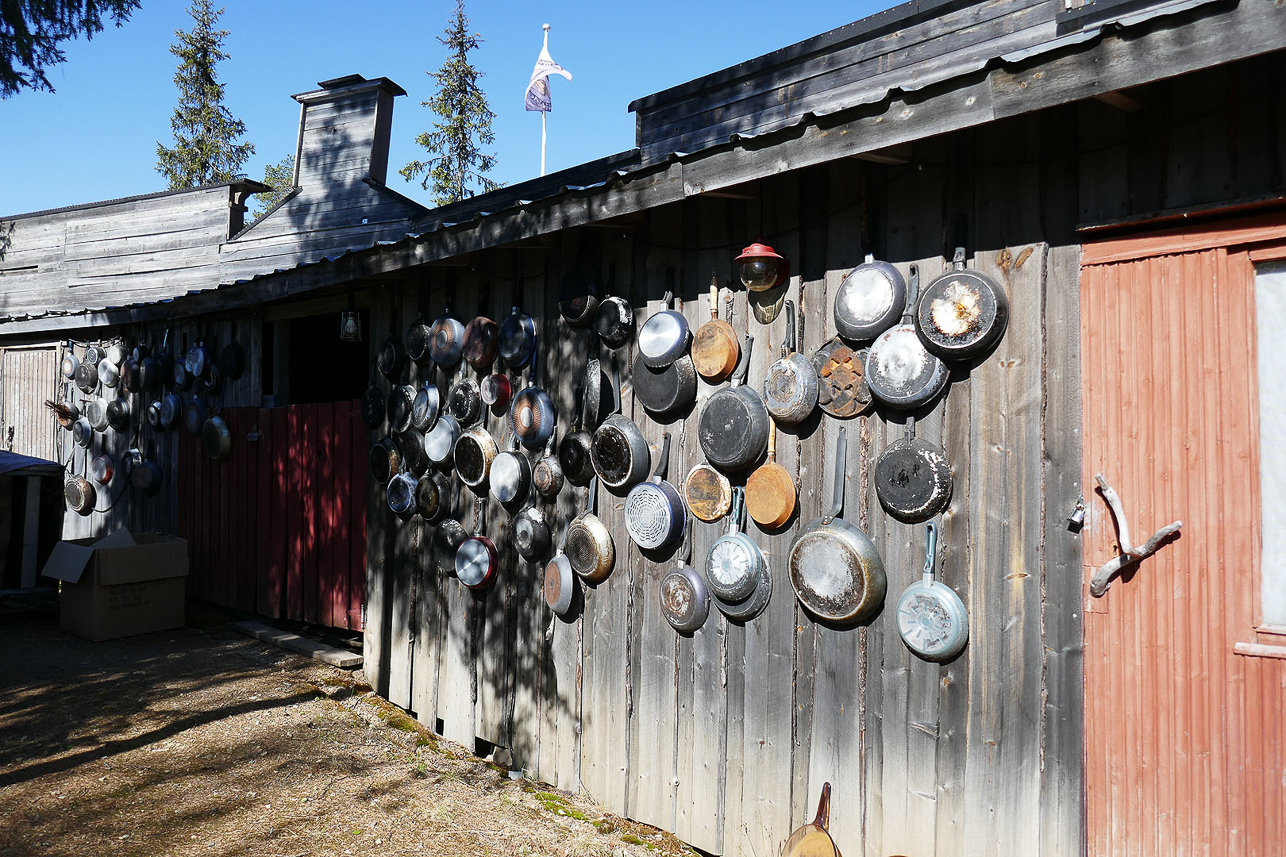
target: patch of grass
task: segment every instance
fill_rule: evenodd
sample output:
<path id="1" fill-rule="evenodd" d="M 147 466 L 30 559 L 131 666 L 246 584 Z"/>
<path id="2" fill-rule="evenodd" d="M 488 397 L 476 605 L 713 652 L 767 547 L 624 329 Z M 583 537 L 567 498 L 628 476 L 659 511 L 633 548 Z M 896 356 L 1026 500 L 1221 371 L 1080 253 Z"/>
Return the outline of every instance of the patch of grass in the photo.
<path id="1" fill-rule="evenodd" d="M 560 815 L 588 822 L 592 820 L 583 813 L 570 805 L 564 797 L 554 793 L 537 791 L 533 794 L 546 811 L 556 815 Z"/>
<path id="2" fill-rule="evenodd" d="M 625 834 L 620 838 L 624 843 L 648 847 L 652 847 L 651 845 L 642 839 L 632 834 Z"/>

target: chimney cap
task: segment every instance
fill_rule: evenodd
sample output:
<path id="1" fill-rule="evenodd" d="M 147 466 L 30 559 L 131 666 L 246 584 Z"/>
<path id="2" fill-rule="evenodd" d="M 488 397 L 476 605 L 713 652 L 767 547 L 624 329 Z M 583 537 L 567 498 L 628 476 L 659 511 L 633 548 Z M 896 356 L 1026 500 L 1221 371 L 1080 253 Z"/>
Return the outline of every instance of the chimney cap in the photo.
<path id="1" fill-rule="evenodd" d="M 293 95 L 292 98 L 302 103 L 330 100 L 339 94 L 349 94 L 366 90 L 383 89 L 395 96 L 403 96 L 407 94 L 403 88 L 388 78 L 382 77 L 367 79 L 359 74 L 350 74 L 319 82 L 319 89 Z"/>

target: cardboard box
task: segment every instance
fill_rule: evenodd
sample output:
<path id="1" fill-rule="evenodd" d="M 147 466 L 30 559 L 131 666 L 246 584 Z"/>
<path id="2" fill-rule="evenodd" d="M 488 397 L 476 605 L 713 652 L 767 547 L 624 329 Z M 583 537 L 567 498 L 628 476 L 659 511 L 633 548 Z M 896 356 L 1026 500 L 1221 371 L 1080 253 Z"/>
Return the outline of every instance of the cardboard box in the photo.
<path id="1" fill-rule="evenodd" d="M 60 580 L 60 629 L 96 641 L 182 627 L 185 622 L 185 595 L 188 558 L 186 541 L 175 536 L 153 533 L 132 534 L 122 528 L 101 539 L 62 540 L 55 547 L 41 574 Z"/>

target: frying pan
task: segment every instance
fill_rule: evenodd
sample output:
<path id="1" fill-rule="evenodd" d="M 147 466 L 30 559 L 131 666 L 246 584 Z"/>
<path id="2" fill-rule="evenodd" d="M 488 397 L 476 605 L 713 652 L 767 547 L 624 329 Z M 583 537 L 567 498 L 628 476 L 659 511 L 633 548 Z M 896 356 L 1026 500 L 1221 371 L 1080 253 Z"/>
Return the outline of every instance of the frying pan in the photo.
<path id="1" fill-rule="evenodd" d="M 579 576 L 591 583 L 601 582 L 609 575 L 614 565 L 615 551 L 611 535 L 606 526 L 595 514 L 597 505 L 597 479 L 593 479 L 588 488 L 587 509 L 569 524 L 565 539 L 567 555 L 573 569 Z"/>
<path id="2" fill-rule="evenodd" d="M 868 254 L 863 264 L 859 265 L 847 274 L 836 292 L 833 311 L 836 329 L 841 337 L 855 341 L 870 341 L 893 325 L 903 313 L 907 305 L 906 282 L 898 270 L 887 262 L 875 261 L 873 256 Z"/>
<path id="3" fill-rule="evenodd" d="M 915 408 L 933 399 L 947 385 L 948 373 L 942 360 L 927 351 L 916 330 L 913 317 L 919 290 L 918 266 L 912 265 L 906 310 L 901 323 L 880 335 L 872 345 L 866 359 L 866 380 L 874 397 L 892 407 L 903 409 Z"/>
<path id="4" fill-rule="evenodd" d="M 414 405 L 417 394 L 415 388 L 409 385 L 395 385 L 391 391 L 388 406 L 388 413 L 390 429 L 395 432 L 403 432 L 410 429 L 414 413 Z"/>
<path id="5" fill-rule="evenodd" d="M 156 461 L 150 458 L 145 458 L 132 467 L 129 475 L 131 486 L 146 496 L 153 496 L 159 493 L 164 481 L 164 472 Z"/>
<path id="6" fill-rule="evenodd" d="M 490 407 L 505 407 L 510 401 L 513 391 L 512 385 L 508 377 L 501 373 L 493 373 L 483 378 L 480 384 L 480 395 L 483 403 Z"/>
<path id="7" fill-rule="evenodd" d="M 161 421 L 161 401 L 154 401 L 149 403 L 146 409 L 146 418 L 149 425 L 153 428 L 158 430 L 163 428 Z"/>
<path id="8" fill-rule="evenodd" d="M 400 519 L 407 520 L 412 517 L 417 507 L 417 481 L 408 471 L 402 470 L 392 476 L 386 487 L 386 499 L 389 507 Z"/>
<path id="9" fill-rule="evenodd" d="M 745 502 L 750 517 L 765 530 L 777 530 L 789 520 L 796 506 L 797 495 L 794 481 L 784 467 L 776 462 L 776 425 L 770 428 L 767 462 L 755 470 L 748 479 L 745 489 Z"/>
<path id="10" fill-rule="evenodd" d="M 172 378 L 175 389 L 184 392 L 188 391 L 192 386 L 194 379 L 191 373 L 188 371 L 185 359 L 174 360 L 172 367 Z"/>
<path id="11" fill-rule="evenodd" d="M 201 341 L 195 346 L 189 349 L 184 358 L 185 366 L 188 374 L 194 379 L 203 378 L 207 375 L 208 369 L 212 362 L 208 351 Z"/>
<path id="12" fill-rule="evenodd" d="M 570 562 L 564 552 L 567 530 L 565 528 L 554 557 L 546 564 L 543 575 L 543 588 L 546 602 L 557 615 L 565 616 L 570 612 L 575 595 L 576 577 Z"/>
<path id="13" fill-rule="evenodd" d="M 644 549 L 661 550 L 670 545 L 683 534 L 686 528 L 686 510 L 679 492 L 665 479 L 671 440 L 669 432 L 663 434 L 663 441 L 657 466 L 651 480 L 635 485 L 627 496 L 624 508 L 625 526 L 628 534 L 634 542 Z"/>
<path id="14" fill-rule="evenodd" d="M 672 362 L 657 368 L 648 367 L 640 358 L 635 360 L 632 371 L 633 387 L 636 400 L 652 414 L 663 420 L 668 416 L 676 414 L 696 399 L 697 375 L 691 358 L 687 355 L 681 355 Z"/>
<path id="15" fill-rule="evenodd" d="M 84 400 L 83 412 L 93 430 L 99 432 L 105 431 L 108 426 L 107 403 L 102 397 L 92 396 Z"/>
<path id="16" fill-rule="evenodd" d="M 733 378 L 730 386 L 713 394 L 706 403 L 698 422 L 698 438 L 709 462 L 720 469 L 731 471 L 743 470 L 766 452 L 771 419 L 758 392 L 743 383 L 750 359 L 753 337 L 746 333 L 739 367 Z"/>
<path id="17" fill-rule="evenodd" d="M 96 367 L 98 379 L 104 387 L 115 389 L 119 384 L 120 380 L 120 370 L 117 364 L 105 358 L 100 360 Z"/>
<path id="18" fill-rule="evenodd" d="M 867 535 L 842 519 L 845 472 L 846 432 L 841 426 L 837 439 L 832 476 L 832 505 L 824 516 L 812 520 L 797 533 L 790 546 L 788 564 L 791 583 L 801 604 L 815 617 L 836 622 L 862 622 L 874 617 L 882 605 L 886 590 L 886 575 L 881 557 Z"/>
<path id="19" fill-rule="evenodd" d="M 423 444 L 425 452 L 434 465 L 451 465 L 455 445 L 460 433 L 460 426 L 456 419 L 450 414 L 443 414 L 425 436 Z"/>
<path id="20" fill-rule="evenodd" d="M 98 386 L 99 378 L 96 364 L 86 361 L 80 363 L 75 371 L 75 381 L 77 386 L 83 393 L 88 394 L 93 393 Z M 89 354 L 89 348 L 85 353 Z"/>
<path id="21" fill-rule="evenodd" d="M 93 512 L 97 498 L 96 489 L 88 480 L 80 476 L 73 476 L 65 483 L 64 494 L 68 508 L 83 516 L 87 516 Z"/>
<path id="22" fill-rule="evenodd" d="M 401 468 L 401 453 L 393 438 L 386 436 L 378 441 L 372 446 L 368 458 L 368 463 L 372 477 L 380 484 L 386 484 Z"/>
<path id="23" fill-rule="evenodd" d="M 470 426 L 480 418 L 482 408 L 481 392 L 477 382 L 471 378 L 461 377 L 451 388 L 448 394 L 447 409 L 462 427 Z"/>
<path id="24" fill-rule="evenodd" d="M 420 477 L 417 483 L 415 495 L 417 510 L 424 521 L 429 524 L 437 524 L 445 517 L 447 509 L 449 485 L 444 475 L 436 471 L 431 471 Z"/>
<path id="25" fill-rule="evenodd" d="M 101 346 L 95 345 L 90 345 L 85 348 L 83 363 L 87 363 L 91 365 L 96 365 L 105 357 L 105 351 Z"/>
<path id="26" fill-rule="evenodd" d="M 207 415 L 207 407 L 204 399 L 198 395 L 193 397 L 187 406 L 184 413 L 184 422 L 185 430 L 191 435 L 196 436 L 201 434 Z"/>
<path id="27" fill-rule="evenodd" d="M 787 323 L 786 341 L 782 348 L 782 356 L 771 365 L 765 377 L 763 387 L 763 400 L 770 415 L 779 423 L 789 425 L 797 424 L 808 417 L 817 405 L 819 388 L 817 371 L 810 360 L 797 352 L 797 323 L 794 301 L 787 300 L 785 304 Z"/>
<path id="28" fill-rule="evenodd" d="M 518 442 L 512 441 L 510 449 L 495 455 L 491 463 L 489 476 L 491 496 L 502 504 L 510 504 L 525 497 L 529 493 L 531 481 L 531 466 L 526 456 L 518 450 Z"/>
<path id="29" fill-rule="evenodd" d="M 398 380 L 406 359 L 406 350 L 399 336 L 391 334 L 382 344 L 376 358 L 377 366 L 380 372 L 387 378 L 393 382 Z"/>
<path id="30" fill-rule="evenodd" d="M 691 634 L 702 626 L 708 616 L 710 605 L 710 597 L 702 576 L 690 565 L 691 547 L 691 529 L 685 535 L 684 553 L 678 565 L 667 572 L 662 578 L 659 585 L 659 602 L 662 613 L 671 626 L 680 633 Z"/>
<path id="31" fill-rule="evenodd" d="M 831 786 L 828 782 L 823 785 L 816 816 L 813 822 L 796 829 L 787 840 L 783 847 L 782 857 L 843 857 L 828 832 Z"/>
<path id="32" fill-rule="evenodd" d="M 572 327 L 586 327 L 594 317 L 598 305 L 597 286 L 587 270 L 578 266 L 566 272 L 560 279 L 558 290 L 558 304 L 560 315 Z"/>
<path id="33" fill-rule="evenodd" d="M 402 465 L 417 477 L 423 475 L 428 469 L 430 464 L 428 457 L 423 448 L 423 438 L 417 433 L 413 431 L 396 433 L 392 436 L 401 453 Z"/>
<path id="34" fill-rule="evenodd" d="M 160 418 L 161 426 L 166 429 L 173 429 L 177 426 L 182 414 L 183 408 L 182 398 L 173 393 L 169 393 L 161 401 Z"/>
<path id="35" fill-rule="evenodd" d="M 145 356 L 138 363 L 139 380 L 142 390 L 153 393 L 159 391 L 163 385 L 163 376 L 161 364 L 157 357 Z"/>
<path id="36" fill-rule="evenodd" d="M 211 458 L 216 461 L 224 461 L 230 456 L 232 449 L 232 436 L 229 426 L 221 416 L 215 415 L 207 419 L 202 429 L 202 440 L 204 449 Z"/>
<path id="37" fill-rule="evenodd" d="M 867 350 L 855 350 L 836 337 L 823 344 L 813 356 L 811 361 L 817 374 L 819 395 L 818 402 L 823 411 L 838 418 L 852 418 L 870 410 L 875 402 L 865 378 L 865 366 Z"/>
<path id="38" fill-rule="evenodd" d="M 950 463 L 944 450 L 939 446 L 915 436 L 915 419 L 909 416 L 904 438 L 887 446 L 876 460 L 873 474 L 876 494 L 881 504 L 891 516 L 905 523 L 921 523 L 937 515 L 947 507 L 952 494 L 953 476 Z"/>
<path id="39" fill-rule="evenodd" d="M 552 499 L 560 493 L 566 480 L 559 458 L 554 452 L 553 436 L 551 435 L 544 454 L 532 469 L 532 482 L 537 494 L 546 499 Z"/>
<path id="40" fill-rule="evenodd" d="M 80 365 L 80 361 L 72 351 L 68 350 L 63 356 L 60 365 L 60 372 L 67 380 L 74 380 L 76 376 L 76 372 Z"/>
<path id="41" fill-rule="evenodd" d="M 728 513 L 732 499 L 732 488 L 728 478 L 707 464 L 698 464 L 692 468 L 684 482 L 684 495 L 688 505 L 694 516 L 703 521 L 710 522 L 716 521 Z"/>
<path id="42" fill-rule="evenodd" d="M 935 524 L 930 522 L 927 526 L 926 556 L 922 580 L 911 584 L 904 591 L 898 601 L 896 616 L 900 635 L 910 651 L 922 659 L 935 662 L 946 662 L 957 656 L 965 647 L 968 637 L 968 616 L 962 600 L 952 588 L 935 580 L 937 533 Z"/>
<path id="43" fill-rule="evenodd" d="M 498 553 L 495 545 L 490 538 L 482 533 L 483 500 L 479 497 L 475 501 L 475 511 L 476 533 L 465 539 L 456 552 L 455 561 L 456 577 L 467 587 L 474 590 L 486 589 L 494 582 L 498 565 Z"/>
<path id="44" fill-rule="evenodd" d="M 623 346 L 629 340 L 634 322 L 634 312 L 632 306 L 624 299 L 614 295 L 606 298 L 599 303 L 595 311 L 594 328 L 600 338 L 608 348 L 614 350 Z"/>
<path id="45" fill-rule="evenodd" d="M 462 355 L 462 346 L 464 335 L 464 325 L 450 315 L 451 308 L 449 302 L 442 316 L 435 320 L 431 328 L 430 355 L 434 362 L 446 369 L 450 369 L 459 363 Z"/>
<path id="46" fill-rule="evenodd" d="M 738 485 L 734 490 L 731 513 L 727 532 L 713 543 L 707 555 L 704 570 L 704 576 L 711 594 L 725 603 L 734 603 L 744 601 L 754 593 L 764 575 L 765 562 L 762 553 L 756 544 L 741 531 L 741 521 L 744 511 L 744 489 Z"/>
<path id="47" fill-rule="evenodd" d="M 711 599 L 721 612 L 728 618 L 735 621 L 744 623 L 756 617 L 765 609 L 771 598 L 773 590 L 773 579 L 766 566 L 758 580 L 758 584 L 750 596 L 741 602 L 728 602 L 712 594 Z"/>
<path id="48" fill-rule="evenodd" d="M 639 360 L 647 367 L 655 369 L 669 365 L 682 356 L 689 346 L 691 335 L 688 323 L 681 311 L 674 308 L 674 294 L 667 290 L 663 299 L 666 309 L 651 315 L 641 327 L 638 336 L 636 366 Z"/>
<path id="49" fill-rule="evenodd" d="M 534 504 L 530 504 L 514 518 L 512 524 L 512 540 L 517 553 L 526 560 L 535 559 L 546 555 L 550 545 L 550 530 L 541 511 Z"/>
<path id="50" fill-rule="evenodd" d="M 106 485 L 110 483 L 113 477 L 115 468 L 113 458 L 108 454 L 104 453 L 94 458 L 90 465 L 90 471 L 93 475 L 94 481 L 101 485 Z"/>
<path id="51" fill-rule="evenodd" d="M 88 418 L 83 415 L 73 423 L 72 430 L 73 441 L 82 448 L 87 449 L 92 445 L 95 432 Z"/>
<path id="52" fill-rule="evenodd" d="M 606 416 L 614 411 L 613 401 L 616 397 L 615 386 L 610 387 L 611 395 L 603 397 L 603 390 L 605 374 L 600 361 L 595 357 L 587 360 L 583 398 L 582 424 L 586 430 L 592 433 Z M 612 385 L 610 378 L 607 383 Z"/>
<path id="53" fill-rule="evenodd" d="M 536 364 L 533 358 L 532 380 L 530 385 L 515 396 L 510 409 L 510 423 L 512 432 L 525 448 L 534 449 L 544 446 L 553 434 L 556 423 L 556 414 L 552 401 L 547 392 L 536 384 Z"/>
<path id="54" fill-rule="evenodd" d="M 140 365 L 138 361 L 131 357 L 125 360 L 119 367 L 119 386 L 132 393 L 138 393 L 143 389 Z"/>
<path id="55" fill-rule="evenodd" d="M 716 383 L 728 378 L 737 366 L 740 349 L 737 336 L 730 322 L 718 318 L 718 301 L 719 289 L 716 275 L 712 274 L 710 286 L 710 320 L 699 328 L 694 338 L 691 351 L 695 369 L 703 378 Z M 729 301 L 729 316 L 731 308 L 731 295 Z"/>
<path id="56" fill-rule="evenodd" d="M 236 341 L 231 341 L 222 350 L 217 363 L 225 379 L 232 381 L 237 381 L 243 376 L 245 369 L 245 353 L 241 344 Z"/>
<path id="57" fill-rule="evenodd" d="M 522 312 L 520 307 L 514 306 L 510 315 L 501 325 L 498 334 L 498 351 L 505 364 L 513 369 L 520 369 L 530 361 L 535 351 L 537 340 L 535 323 L 532 317 Z"/>
<path id="58" fill-rule="evenodd" d="M 576 426 L 574 431 L 564 435 L 558 449 L 558 458 L 564 477 L 575 486 L 586 486 L 595 475 L 592 459 L 592 434 L 584 429 L 582 421 L 584 410 L 585 397 L 580 397 L 576 418 Z"/>
<path id="59" fill-rule="evenodd" d="M 50 409 L 58 425 L 65 430 L 70 430 L 81 415 L 79 406 L 73 402 L 55 402 L 47 398 L 44 403 L 46 407 Z"/>
<path id="60" fill-rule="evenodd" d="M 217 396 L 222 392 L 225 385 L 225 377 L 219 365 L 213 361 L 208 365 L 206 374 L 203 380 L 203 384 L 207 393 L 211 396 Z"/>
<path id="61" fill-rule="evenodd" d="M 916 307 L 915 326 L 923 344 L 931 352 L 944 359 L 965 359 L 986 351 L 1002 337 L 1007 325 L 1009 307 L 1006 292 L 996 281 L 976 271 L 968 271 L 965 267 L 965 249 L 961 247 L 955 249 L 952 270 L 936 278 L 925 290 Z"/>
<path id="62" fill-rule="evenodd" d="M 606 419 L 594 433 L 591 456 L 595 472 L 604 485 L 618 491 L 629 488 L 643 479 L 650 465 L 650 454 L 649 447 L 638 426 L 630 419 L 622 414 L 613 414 Z"/>
<path id="63" fill-rule="evenodd" d="M 493 362 L 497 354 L 498 324 L 489 318 L 478 315 L 465 326 L 462 343 L 462 352 L 465 360 L 476 369 L 488 368 Z"/>
<path id="64" fill-rule="evenodd" d="M 421 315 L 413 321 L 408 330 L 407 337 L 407 356 L 418 366 L 426 366 L 432 362 L 431 346 L 433 338 L 432 328 Z"/>
<path id="65" fill-rule="evenodd" d="M 108 402 L 105 410 L 108 425 L 117 432 L 122 432 L 129 428 L 131 415 L 131 409 L 129 399 L 118 397 Z"/>
<path id="66" fill-rule="evenodd" d="M 150 355 L 150 349 L 144 342 L 140 342 L 135 344 L 135 345 L 130 353 L 133 359 L 141 364 L 144 359 Z"/>
<path id="67" fill-rule="evenodd" d="M 462 482 L 471 488 L 477 488 L 487 481 L 492 463 L 498 454 L 497 444 L 483 426 L 477 426 L 462 433 L 456 441 L 453 456 L 456 470 Z"/>
<path id="68" fill-rule="evenodd" d="M 440 573 L 447 574 L 455 574 L 456 569 L 455 562 L 459 548 L 469 536 L 468 532 L 463 524 L 453 518 L 445 518 L 436 527 L 432 537 L 431 546 L 434 562 Z"/>
<path id="69" fill-rule="evenodd" d="M 430 380 L 426 380 L 420 390 L 416 392 L 412 407 L 411 422 L 415 429 L 422 431 L 426 431 L 432 428 L 438 419 L 441 402 L 440 392 L 435 383 Z"/>
<path id="70" fill-rule="evenodd" d="M 118 369 L 130 356 L 130 350 L 125 346 L 124 341 L 119 339 L 106 347 L 104 351 L 106 359 L 114 364 Z"/>

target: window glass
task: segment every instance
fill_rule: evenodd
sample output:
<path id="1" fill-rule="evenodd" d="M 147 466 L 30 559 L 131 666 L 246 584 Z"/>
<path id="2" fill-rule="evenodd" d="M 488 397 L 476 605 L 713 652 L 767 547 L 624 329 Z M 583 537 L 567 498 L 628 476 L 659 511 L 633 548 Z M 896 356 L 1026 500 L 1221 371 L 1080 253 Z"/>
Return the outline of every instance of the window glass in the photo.
<path id="1" fill-rule="evenodd" d="M 1258 344 L 1261 491 L 1263 543 L 1261 597 L 1264 624 L 1286 626 L 1286 362 L 1281 359 L 1280 347 L 1282 331 L 1286 330 L 1286 262 L 1274 262 L 1256 266 L 1256 321 Z"/>

